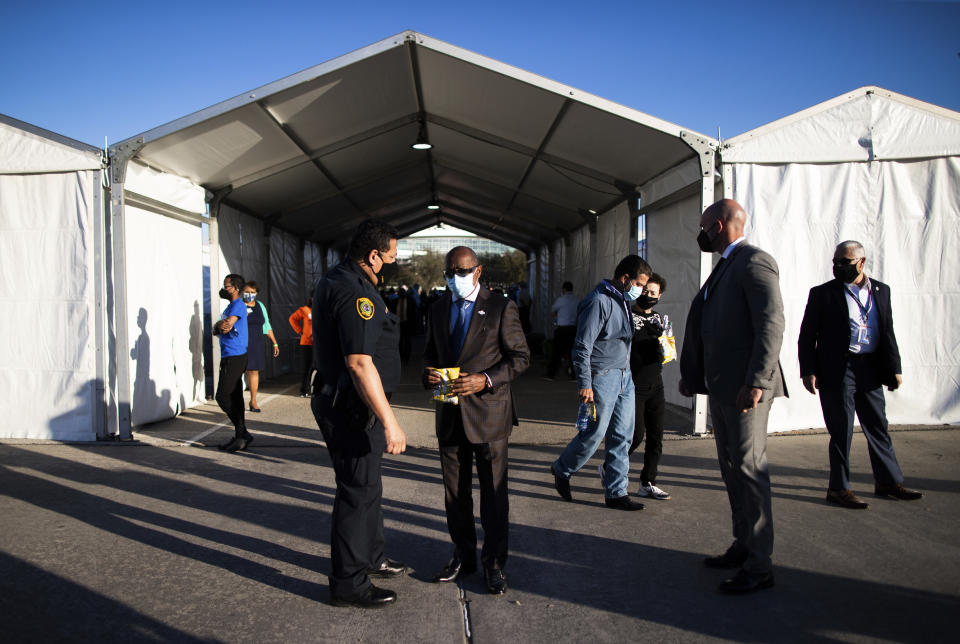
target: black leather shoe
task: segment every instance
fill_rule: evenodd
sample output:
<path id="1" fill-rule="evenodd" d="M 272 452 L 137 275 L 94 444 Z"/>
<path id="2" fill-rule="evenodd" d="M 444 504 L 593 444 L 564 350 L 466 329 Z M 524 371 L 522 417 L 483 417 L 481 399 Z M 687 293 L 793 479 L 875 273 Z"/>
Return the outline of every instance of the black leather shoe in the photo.
<path id="1" fill-rule="evenodd" d="M 432 582 L 450 582 L 456 580 L 459 576 L 463 576 L 471 574 L 475 572 L 477 567 L 475 559 L 470 561 L 462 561 L 456 554 L 444 567 L 433 576 Z"/>
<path id="2" fill-rule="evenodd" d="M 703 563 L 708 567 L 718 569 L 731 569 L 741 567 L 746 560 L 749 553 L 733 544 L 724 554 L 705 558 Z"/>
<path id="3" fill-rule="evenodd" d="M 569 480 L 558 475 L 552 464 L 550 470 L 554 477 L 555 488 L 563 500 L 568 501 L 572 501 L 572 497 Z"/>
<path id="4" fill-rule="evenodd" d="M 377 587 L 371 584 L 363 595 L 353 599 L 343 598 L 332 595 L 332 604 L 336 606 L 349 606 L 361 608 L 377 608 L 385 606 L 396 601 L 397 596 L 394 591 Z"/>
<path id="5" fill-rule="evenodd" d="M 875 485 L 875 495 L 879 497 L 890 497 L 902 500 L 917 500 L 923 497 L 923 493 L 905 488 L 902 484 L 894 485 Z"/>
<path id="6" fill-rule="evenodd" d="M 613 498 L 605 498 L 605 505 L 609 508 L 627 511 L 638 511 L 644 509 L 644 505 L 630 499 L 629 495 L 624 495 L 624 496 Z"/>
<path id="7" fill-rule="evenodd" d="M 731 594 L 744 594 L 753 592 L 762 589 L 771 588 L 774 584 L 774 579 L 772 573 L 768 572 L 764 573 L 750 573 L 741 569 L 733 578 L 723 581 L 718 587 L 721 592 Z"/>
<path id="8" fill-rule="evenodd" d="M 849 509 L 867 509 L 869 504 L 861 500 L 848 489 L 842 490 L 836 490 L 828 489 L 826 496 L 826 500 Z"/>
<path id="9" fill-rule="evenodd" d="M 484 574 L 485 582 L 488 590 L 491 594 L 500 595 L 504 594 L 507 589 L 507 581 L 502 569 L 490 568 L 484 568 Z"/>
<path id="10" fill-rule="evenodd" d="M 405 564 L 385 557 L 378 567 L 373 568 L 368 571 L 368 575 L 372 577 L 385 578 L 398 576 L 406 572 L 407 568 Z"/>
<path id="11" fill-rule="evenodd" d="M 228 441 L 219 445 L 218 446 L 218 450 L 232 453 L 245 448 L 249 444 L 248 441 L 243 438 L 237 437 L 233 437 Z"/>

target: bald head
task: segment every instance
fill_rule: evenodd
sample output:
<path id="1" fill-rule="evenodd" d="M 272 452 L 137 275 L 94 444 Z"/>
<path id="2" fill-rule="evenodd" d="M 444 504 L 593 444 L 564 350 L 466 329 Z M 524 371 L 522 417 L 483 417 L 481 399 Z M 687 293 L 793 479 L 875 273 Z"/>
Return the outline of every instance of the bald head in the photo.
<path id="1" fill-rule="evenodd" d="M 702 213 L 700 226 L 708 238 L 712 252 L 722 252 L 734 241 L 743 236 L 746 220 L 746 213 L 739 203 L 731 199 L 721 199 L 710 206 Z"/>
<path id="2" fill-rule="evenodd" d="M 446 256 L 446 264 L 448 268 L 472 266 L 478 264 L 478 258 L 476 254 L 471 248 L 464 246 L 458 246 L 451 249 Z M 462 260 L 470 262 L 464 266 L 459 265 Z"/>

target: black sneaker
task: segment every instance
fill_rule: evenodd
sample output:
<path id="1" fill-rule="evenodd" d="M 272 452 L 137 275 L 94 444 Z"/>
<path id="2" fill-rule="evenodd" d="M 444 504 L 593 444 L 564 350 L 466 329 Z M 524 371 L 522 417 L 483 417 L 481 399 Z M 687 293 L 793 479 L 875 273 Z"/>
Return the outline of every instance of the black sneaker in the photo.
<path id="1" fill-rule="evenodd" d="M 637 511 L 645 509 L 642 503 L 635 502 L 630 499 L 629 495 L 624 495 L 624 496 L 613 498 L 605 498 L 605 505 L 609 508 L 627 511 Z"/>

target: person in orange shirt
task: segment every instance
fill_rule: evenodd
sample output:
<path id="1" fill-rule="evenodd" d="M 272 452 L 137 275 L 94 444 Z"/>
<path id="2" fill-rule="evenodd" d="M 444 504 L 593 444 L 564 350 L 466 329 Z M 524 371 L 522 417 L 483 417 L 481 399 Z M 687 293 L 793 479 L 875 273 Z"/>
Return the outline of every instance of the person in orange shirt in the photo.
<path id="1" fill-rule="evenodd" d="M 301 397 L 308 397 L 310 393 L 311 378 L 313 370 L 313 351 L 312 346 L 313 342 L 312 321 L 312 297 L 309 297 L 306 305 L 299 308 L 289 317 L 289 324 L 300 337 L 299 350 L 301 358 L 301 363 L 303 371 L 301 387 Z"/>

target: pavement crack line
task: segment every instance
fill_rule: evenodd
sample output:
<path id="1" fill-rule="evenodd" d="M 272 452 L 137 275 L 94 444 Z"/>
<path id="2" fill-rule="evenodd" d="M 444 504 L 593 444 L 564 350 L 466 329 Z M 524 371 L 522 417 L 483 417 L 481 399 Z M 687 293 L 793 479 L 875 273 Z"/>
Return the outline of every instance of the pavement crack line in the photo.
<path id="1" fill-rule="evenodd" d="M 460 604 L 461 610 L 464 633 L 464 642 L 467 644 L 473 644 L 472 633 L 470 618 L 469 601 L 466 597 L 466 594 L 462 586 L 458 582 L 458 599 Z"/>

